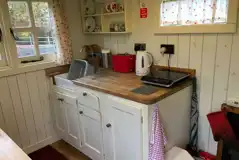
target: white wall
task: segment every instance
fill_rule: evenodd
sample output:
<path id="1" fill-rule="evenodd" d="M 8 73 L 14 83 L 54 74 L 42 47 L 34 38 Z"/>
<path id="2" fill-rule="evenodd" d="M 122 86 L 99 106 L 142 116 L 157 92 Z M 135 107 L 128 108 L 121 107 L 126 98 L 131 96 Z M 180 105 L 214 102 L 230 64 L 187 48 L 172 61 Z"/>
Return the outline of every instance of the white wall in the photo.
<path id="1" fill-rule="evenodd" d="M 0 128 L 4 130 L 25 152 L 29 153 L 39 149 L 57 140 L 57 137 L 53 129 L 53 124 L 49 98 L 50 79 L 45 76 L 45 70 L 31 72 L 0 78 Z"/>
<path id="2" fill-rule="evenodd" d="M 132 12 L 133 16 L 133 30 L 132 35 L 119 35 L 115 36 L 105 35 L 88 36 L 87 39 L 88 43 L 97 43 L 107 48 L 112 49 L 113 53 L 120 52 L 120 53 L 127 52 L 133 53 L 133 44 L 136 42 L 142 42 L 147 43 L 147 50 L 153 54 L 156 63 L 163 65 L 167 65 L 167 58 L 162 56 L 160 53 L 160 44 L 174 44 L 176 48 L 176 52 L 171 61 L 173 66 L 187 68 L 192 68 L 197 70 L 198 88 L 198 95 L 200 99 L 199 104 L 200 115 L 199 126 L 199 147 L 204 150 L 212 153 L 216 153 L 216 144 L 213 140 L 206 115 L 211 112 L 220 110 L 220 105 L 229 98 L 239 96 L 239 62 L 238 64 L 239 56 L 239 34 L 196 34 L 164 35 L 154 36 L 154 31 L 157 26 L 157 21 L 154 19 L 158 18 L 153 11 L 157 6 L 157 0 L 148 1 L 144 1 L 149 9 L 149 15 L 147 19 L 139 19 L 139 0 L 133 0 L 133 8 Z"/>

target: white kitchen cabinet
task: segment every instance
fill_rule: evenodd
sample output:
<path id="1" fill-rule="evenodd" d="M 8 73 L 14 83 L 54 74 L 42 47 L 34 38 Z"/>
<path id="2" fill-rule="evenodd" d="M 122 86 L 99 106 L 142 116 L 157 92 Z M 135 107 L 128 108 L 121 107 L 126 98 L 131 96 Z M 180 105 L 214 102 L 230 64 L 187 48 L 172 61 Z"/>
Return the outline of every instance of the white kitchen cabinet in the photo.
<path id="1" fill-rule="evenodd" d="M 81 147 L 80 146 L 80 141 L 79 136 L 80 138 L 80 133 L 78 117 L 78 113 L 77 102 L 76 97 L 68 96 L 69 95 L 64 95 L 63 98 L 64 100 L 62 104 L 64 105 L 66 115 L 67 133 L 67 142 L 77 148 Z"/>
<path id="2" fill-rule="evenodd" d="M 55 100 L 56 102 L 54 107 L 56 120 L 55 127 L 60 137 L 61 138 L 73 146 L 77 148 L 80 148 L 80 131 L 79 126 L 78 113 L 77 102 L 76 97 L 69 95 L 57 92 L 56 95 L 57 95 Z"/>
<path id="3" fill-rule="evenodd" d="M 147 105 L 108 94 L 84 87 L 76 86 L 77 88 L 74 93 L 60 88 L 61 87 L 56 87 L 56 95 L 55 102 L 56 121 L 56 128 L 58 133 L 66 134 L 66 141 L 75 146 L 72 142 L 81 143 L 81 145 L 78 149 L 93 160 L 148 160 L 149 150 L 149 141 L 151 130 L 152 120 L 152 116 L 155 106 L 159 106 L 160 118 L 163 124 L 168 142 L 165 148 L 166 153 L 174 146 L 185 148 L 189 141 L 189 137 L 191 94 L 191 86 L 183 89 L 151 105 Z M 75 136 L 79 126 L 79 128 L 79 137 Z M 68 141 L 71 133 L 72 141 Z M 77 106 L 75 103 L 75 97 L 77 97 Z M 65 102 L 60 102 L 62 97 Z M 78 120 L 74 117 L 78 115 Z M 69 97 L 64 99 L 65 95 Z"/>
<path id="4" fill-rule="evenodd" d="M 105 116 L 106 118 L 104 126 L 104 136 L 105 156 L 105 160 L 140 160 L 142 156 L 141 157 L 142 152 L 141 143 L 142 128 L 141 119 L 141 110 L 130 106 L 126 106 L 116 101 L 108 101 L 107 112 Z"/>
<path id="5" fill-rule="evenodd" d="M 81 136 L 82 144 L 81 151 L 90 157 L 91 159 L 96 160 L 102 160 L 103 158 L 103 151 L 102 132 L 101 117 L 100 113 L 88 107 L 81 105 L 79 105 L 79 116 L 81 124 Z"/>
<path id="6" fill-rule="evenodd" d="M 58 135 L 61 139 L 66 140 L 67 131 L 66 130 L 66 122 L 65 109 L 63 104 L 62 106 L 62 101 L 61 94 L 60 94 L 56 92 L 56 94 L 54 94 L 52 99 L 54 106 L 55 120 L 55 124 L 54 124 L 56 131 Z"/>

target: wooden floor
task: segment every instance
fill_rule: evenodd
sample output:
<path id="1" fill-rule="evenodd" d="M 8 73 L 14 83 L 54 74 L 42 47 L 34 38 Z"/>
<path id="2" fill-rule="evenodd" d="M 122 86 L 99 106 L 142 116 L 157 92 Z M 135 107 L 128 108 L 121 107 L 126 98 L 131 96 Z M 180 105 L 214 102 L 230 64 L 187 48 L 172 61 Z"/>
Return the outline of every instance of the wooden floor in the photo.
<path id="1" fill-rule="evenodd" d="M 61 140 L 61 141 L 56 142 L 51 145 L 52 147 L 62 154 L 69 160 L 90 160 L 90 158 L 89 158 L 70 145 L 67 143 Z"/>

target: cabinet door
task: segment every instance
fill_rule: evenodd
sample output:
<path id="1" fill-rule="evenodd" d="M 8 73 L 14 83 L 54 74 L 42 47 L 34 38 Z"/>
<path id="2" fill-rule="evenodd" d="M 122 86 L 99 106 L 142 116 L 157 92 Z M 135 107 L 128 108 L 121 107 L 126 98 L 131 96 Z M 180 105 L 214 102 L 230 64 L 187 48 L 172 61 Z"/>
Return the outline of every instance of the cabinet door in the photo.
<path id="1" fill-rule="evenodd" d="M 78 113 L 77 102 L 76 97 L 71 96 L 67 95 L 63 95 L 63 104 L 65 109 L 67 129 L 67 139 L 66 141 L 73 146 L 77 148 L 80 148 L 80 134 L 79 123 L 80 123 L 78 119 Z"/>
<path id="2" fill-rule="evenodd" d="M 106 116 L 109 116 L 104 123 L 104 136 L 105 156 L 105 160 L 141 160 L 142 151 L 141 128 L 141 110 L 134 108 L 118 104 L 117 104 L 109 106 L 109 111 Z"/>
<path id="3" fill-rule="evenodd" d="M 92 159 L 95 160 L 102 160 L 103 155 L 102 152 L 102 133 L 101 118 L 100 113 L 94 110 L 89 108 L 82 105 L 80 105 L 80 120 L 81 124 L 80 126 L 81 130 L 81 134 L 82 146 L 81 151 Z"/>
<path id="4" fill-rule="evenodd" d="M 60 138 L 65 140 L 67 136 L 66 137 L 67 133 L 66 128 L 66 123 L 65 110 L 61 96 L 61 94 L 57 92 L 55 92 L 55 93 L 52 97 L 54 98 L 52 99 L 54 106 L 55 119 L 55 123 L 54 125 L 58 135 Z"/>

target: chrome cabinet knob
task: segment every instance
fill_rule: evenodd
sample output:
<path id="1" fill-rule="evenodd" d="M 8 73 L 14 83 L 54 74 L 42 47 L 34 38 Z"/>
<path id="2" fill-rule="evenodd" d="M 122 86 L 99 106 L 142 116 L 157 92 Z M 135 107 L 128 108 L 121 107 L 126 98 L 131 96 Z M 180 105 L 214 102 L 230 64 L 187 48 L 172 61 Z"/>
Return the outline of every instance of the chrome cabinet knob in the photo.
<path id="1" fill-rule="evenodd" d="M 105 126 L 108 128 L 110 128 L 112 125 L 110 123 Z"/>

